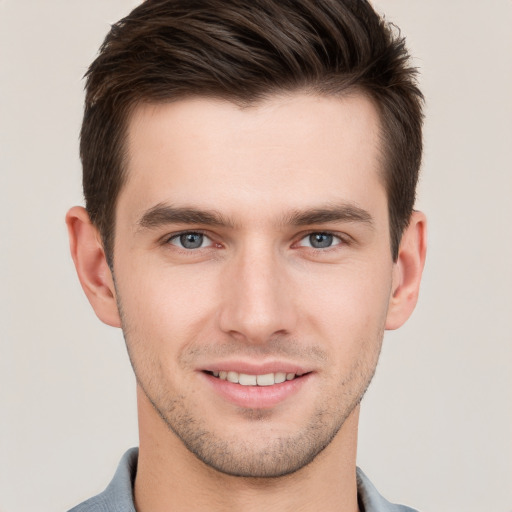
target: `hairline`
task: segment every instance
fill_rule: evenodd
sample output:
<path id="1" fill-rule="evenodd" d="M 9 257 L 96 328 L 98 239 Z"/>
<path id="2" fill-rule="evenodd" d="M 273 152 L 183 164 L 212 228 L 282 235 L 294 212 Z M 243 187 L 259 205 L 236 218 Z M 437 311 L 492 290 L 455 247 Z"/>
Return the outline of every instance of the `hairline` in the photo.
<path id="1" fill-rule="evenodd" d="M 369 100 L 374 107 L 377 114 L 378 124 L 378 178 L 385 190 L 390 238 L 390 249 L 394 261 L 396 257 L 393 245 L 393 229 L 391 216 L 389 211 L 390 201 L 387 178 L 391 172 L 390 165 L 391 150 L 386 136 L 384 132 L 384 112 L 379 102 L 367 87 L 359 83 L 349 83 L 345 86 L 341 85 L 336 90 L 323 86 L 324 82 L 292 87 L 275 87 L 254 95 L 249 98 L 243 98 L 228 91 L 191 91 L 160 98 L 143 97 L 133 101 L 127 101 L 127 106 L 123 109 L 119 131 L 119 186 L 111 208 L 111 219 L 102 219 L 109 222 L 108 236 L 104 237 L 97 223 L 94 223 L 99 230 L 109 267 L 113 270 L 118 200 L 128 181 L 129 150 L 128 141 L 131 122 L 136 110 L 144 106 L 153 106 L 157 107 L 191 99 L 208 99 L 228 102 L 237 106 L 242 109 L 254 108 L 273 98 L 285 97 L 300 94 L 328 98 L 337 98 L 341 99 L 353 96 L 362 96 Z M 401 237 L 400 232 L 398 242 Z"/>

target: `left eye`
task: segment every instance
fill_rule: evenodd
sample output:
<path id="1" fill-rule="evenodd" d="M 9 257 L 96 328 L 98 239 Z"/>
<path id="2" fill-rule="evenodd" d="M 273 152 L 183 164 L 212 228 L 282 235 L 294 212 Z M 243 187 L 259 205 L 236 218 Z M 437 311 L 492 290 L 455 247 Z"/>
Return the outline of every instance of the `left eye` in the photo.
<path id="1" fill-rule="evenodd" d="M 201 233 L 195 232 L 188 232 L 173 236 L 168 242 L 173 245 L 177 246 L 181 248 L 190 250 L 195 249 L 206 247 L 212 244 L 212 241 L 205 235 Z"/>
<path id="2" fill-rule="evenodd" d="M 330 233 L 318 232 L 314 232 L 301 239 L 298 245 L 305 247 L 311 247 L 317 249 L 321 249 L 328 248 L 333 246 L 338 245 L 342 242 L 341 238 Z"/>

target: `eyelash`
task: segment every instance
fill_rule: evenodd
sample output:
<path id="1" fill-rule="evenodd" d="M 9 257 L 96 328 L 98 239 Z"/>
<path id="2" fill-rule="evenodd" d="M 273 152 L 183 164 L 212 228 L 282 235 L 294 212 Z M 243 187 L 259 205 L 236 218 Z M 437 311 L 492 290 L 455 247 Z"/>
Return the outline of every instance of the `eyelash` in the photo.
<path id="1" fill-rule="evenodd" d="M 335 250 L 337 247 L 342 246 L 350 245 L 349 237 L 346 235 L 329 231 L 320 231 L 310 231 L 301 234 L 297 241 L 293 243 L 292 247 L 303 247 L 318 252 L 326 252 L 330 250 Z M 200 249 L 205 249 L 211 247 L 222 248 L 222 244 L 216 242 L 206 232 L 199 229 L 200 230 L 187 230 L 176 233 L 166 237 L 163 241 L 163 245 L 171 244 L 179 250 L 189 254 Z M 184 235 L 200 235 L 210 240 L 211 243 L 207 247 L 189 248 L 183 247 L 176 244 L 172 244 L 172 240 L 177 240 Z M 325 247 L 314 247 L 310 245 L 300 245 L 300 242 L 313 235 L 319 235 L 330 236 L 338 240 L 338 243 Z"/>
<path id="2" fill-rule="evenodd" d="M 220 247 L 221 244 L 215 244 L 211 237 L 205 232 L 201 230 L 185 230 L 187 231 L 178 232 L 166 237 L 164 240 L 164 244 L 169 244 L 174 245 L 178 249 L 189 253 L 195 250 L 206 248 L 204 247 L 200 247 L 196 249 L 190 249 L 185 247 L 181 247 L 176 244 L 172 244 L 172 240 L 179 240 L 180 237 L 184 235 L 200 235 L 210 240 L 213 243 L 210 245 L 216 245 Z"/>
<path id="3" fill-rule="evenodd" d="M 298 245 L 300 247 L 306 247 L 311 250 L 325 252 L 329 250 L 335 250 L 338 246 L 343 245 L 347 245 L 347 241 L 346 238 L 339 234 L 333 232 L 327 231 L 310 231 L 302 236 L 294 245 Z M 309 239 L 310 244 L 312 235 L 317 235 L 331 237 L 339 241 L 335 244 L 333 239 L 333 244 L 326 247 L 314 247 L 311 245 L 302 245 L 301 242 Z"/>

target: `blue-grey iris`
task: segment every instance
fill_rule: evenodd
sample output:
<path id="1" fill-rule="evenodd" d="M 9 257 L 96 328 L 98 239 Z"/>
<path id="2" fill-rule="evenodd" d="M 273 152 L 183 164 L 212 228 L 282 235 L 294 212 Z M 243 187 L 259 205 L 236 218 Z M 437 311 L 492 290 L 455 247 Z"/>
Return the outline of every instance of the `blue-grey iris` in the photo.
<path id="1" fill-rule="evenodd" d="M 309 236 L 309 240 L 311 247 L 316 248 L 326 248 L 331 246 L 333 242 L 333 235 L 326 233 L 314 233 Z"/>
<path id="2" fill-rule="evenodd" d="M 201 247 L 203 243 L 204 236 L 200 233 L 187 233 L 180 235 L 180 242 L 183 247 L 187 249 L 196 249 Z"/>

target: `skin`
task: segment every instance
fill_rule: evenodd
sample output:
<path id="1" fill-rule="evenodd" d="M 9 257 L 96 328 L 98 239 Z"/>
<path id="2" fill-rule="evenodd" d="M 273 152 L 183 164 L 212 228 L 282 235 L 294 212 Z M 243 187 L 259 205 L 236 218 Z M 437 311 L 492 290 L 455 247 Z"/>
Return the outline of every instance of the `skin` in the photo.
<path id="1" fill-rule="evenodd" d="M 82 208 L 74 207 L 67 216 L 72 252 L 82 285 L 100 320 L 122 328 L 138 384 L 140 452 L 135 491 L 137 511 L 192 510 L 262 510 L 357 510 L 355 467 L 359 403 L 374 373 L 385 329 L 398 328 L 415 307 L 425 255 L 425 218 L 416 211 L 403 237 L 397 262 L 391 258 L 386 195 L 382 180 L 378 114 L 371 101 L 360 95 L 333 98 L 298 93 L 273 97 L 245 109 L 226 101 L 198 98 L 161 105 L 144 105 L 134 111 L 128 128 L 127 180 L 117 204 L 113 275 L 108 267 L 98 234 Z M 228 367 L 258 370 L 282 365 L 304 374 L 296 388 L 275 403 L 266 398 L 243 405 L 220 394 L 215 378 L 205 372 Z M 199 245 L 195 248 L 183 247 L 183 233 Z M 320 239 L 323 247 L 311 247 Z"/>

